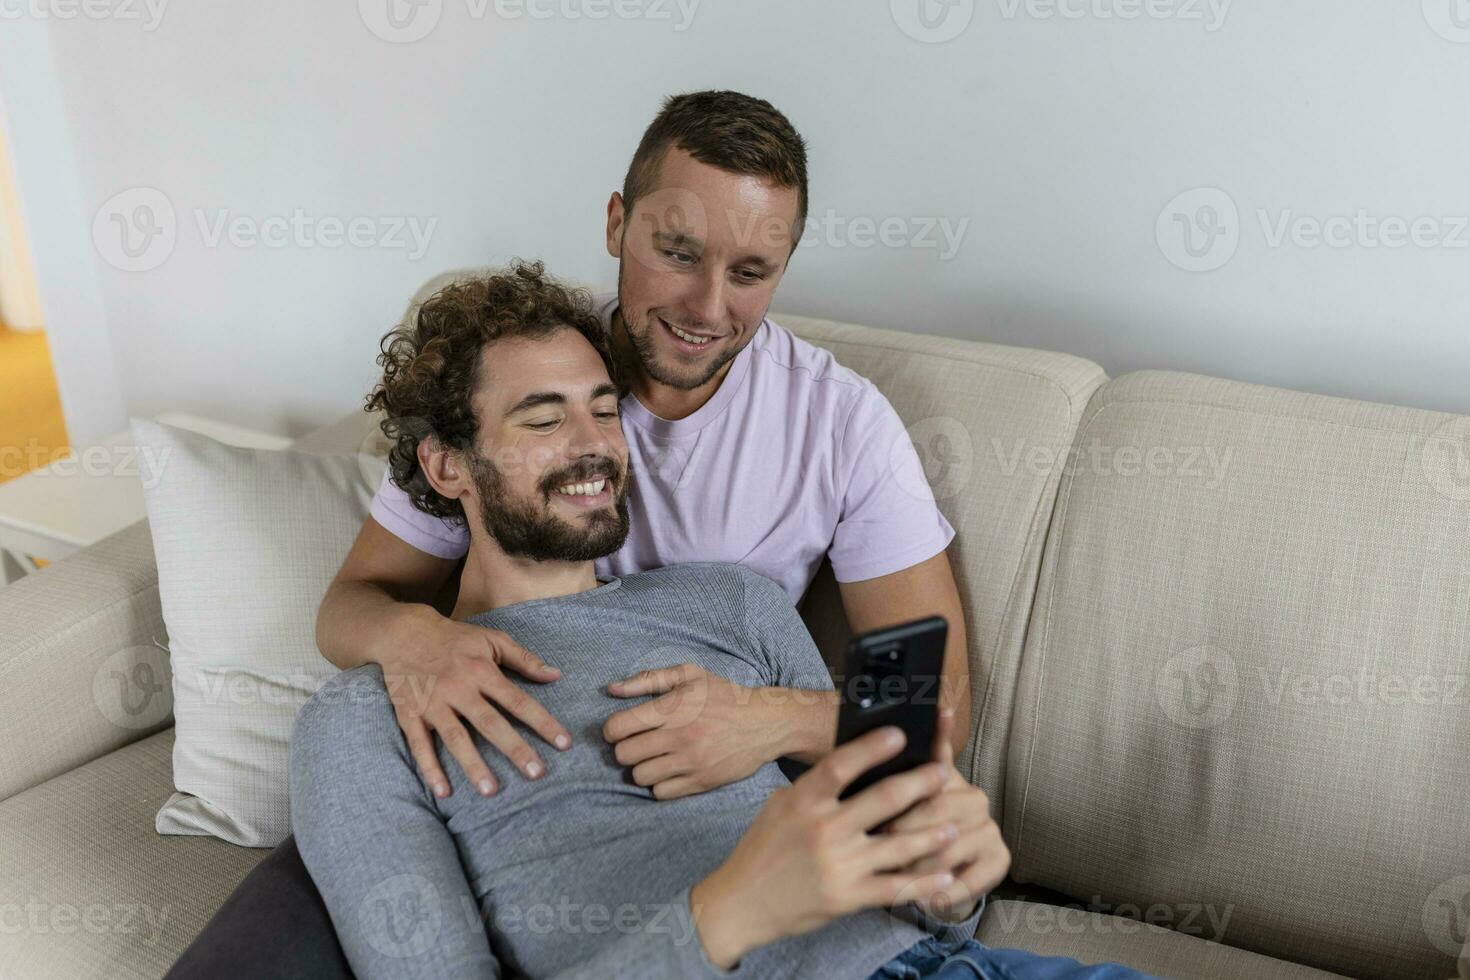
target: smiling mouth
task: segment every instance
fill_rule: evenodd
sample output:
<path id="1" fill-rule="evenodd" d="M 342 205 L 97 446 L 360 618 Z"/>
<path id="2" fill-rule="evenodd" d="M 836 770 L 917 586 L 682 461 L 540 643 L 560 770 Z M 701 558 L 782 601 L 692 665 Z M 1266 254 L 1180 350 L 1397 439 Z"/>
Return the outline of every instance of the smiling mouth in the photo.
<path id="1" fill-rule="evenodd" d="M 681 345 L 687 349 L 699 350 L 707 347 L 720 338 L 695 334 L 675 326 L 660 317 L 658 321 Z"/>

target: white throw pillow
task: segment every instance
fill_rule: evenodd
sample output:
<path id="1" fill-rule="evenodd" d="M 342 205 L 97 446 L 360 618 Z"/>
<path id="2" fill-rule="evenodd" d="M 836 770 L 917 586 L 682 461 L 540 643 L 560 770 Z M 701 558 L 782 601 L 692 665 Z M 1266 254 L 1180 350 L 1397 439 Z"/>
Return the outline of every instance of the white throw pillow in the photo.
<path id="1" fill-rule="evenodd" d="M 168 632 L 176 730 L 173 758 L 175 792 L 157 814 L 156 827 L 161 834 L 213 835 L 244 846 L 272 847 L 290 833 L 288 772 L 290 735 L 298 708 L 336 669 L 319 654 L 313 634 L 318 604 L 363 523 L 386 462 L 364 454 L 332 456 L 234 448 L 199 434 L 136 418 L 131 427 L 141 458 L 157 461 L 142 478 L 155 552 L 162 609 Z"/>

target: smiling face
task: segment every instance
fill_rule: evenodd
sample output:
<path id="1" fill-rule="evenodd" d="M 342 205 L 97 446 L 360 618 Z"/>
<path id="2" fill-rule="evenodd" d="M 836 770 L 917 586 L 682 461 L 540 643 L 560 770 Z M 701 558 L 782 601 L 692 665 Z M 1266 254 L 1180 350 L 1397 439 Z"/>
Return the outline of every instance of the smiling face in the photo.
<path id="1" fill-rule="evenodd" d="M 617 391 L 598 352 L 580 333 L 567 327 L 542 338 L 507 338 L 487 344 L 481 354 L 481 374 L 472 402 L 479 425 L 473 452 L 467 455 L 469 478 L 464 484 L 461 501 L 471 523 L 477 514 L 482 530 L 492 536 L 506 554 L 541 561 L 585 561 L 609 554 L 621 547 L 628 533 L 628 451 L 620 425 Z"/>
<path id="2" fill-rule="evenodd" d="M 658 383 L 689 392 L 718 381 L 731 360 L 752 340 L 785 269 L 795 241 L 799 191 L 760 177 L 732 173 L 700 162 L 683 150 L 672 146 L 662 159 L 654 189 L 635 200 L 630 214 L 617 193 L 610 200 L 607 243 L 610 254 L 619 259 L 619 314 L 631 349 L 644 375 Z"/>

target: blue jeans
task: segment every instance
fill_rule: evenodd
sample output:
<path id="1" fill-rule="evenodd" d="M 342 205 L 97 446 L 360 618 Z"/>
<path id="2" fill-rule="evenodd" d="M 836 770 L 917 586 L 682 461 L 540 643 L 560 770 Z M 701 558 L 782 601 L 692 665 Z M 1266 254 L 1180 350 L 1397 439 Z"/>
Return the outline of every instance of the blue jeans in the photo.
<path id="1" fill-rule="evenodd" d="M 1046 957 L 1016 949 L 989 948 L 971 938 L 951 953 L 935 938 L 920 941 L 871 974 L 868 980 L 1002 980 L 1147 980 L 1147 975 L 1116 964 L 1085 966 L 1072 959 L 1063 957 Z"/>

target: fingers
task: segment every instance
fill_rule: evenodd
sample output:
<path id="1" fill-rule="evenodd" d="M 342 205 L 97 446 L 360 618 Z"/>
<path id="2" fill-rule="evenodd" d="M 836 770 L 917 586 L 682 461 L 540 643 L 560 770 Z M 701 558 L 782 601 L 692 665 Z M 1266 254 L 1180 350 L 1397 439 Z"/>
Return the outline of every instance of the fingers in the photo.
<path id="1" fill-rule="evenodd" d="M 664 693 L 681 684 L 693 679 L 699 668 L 693 664 L 685 663 L 676 666 L 644 670 L 628 678 L 611 682 L 608 687 L 609 693 L 620 697 L 632 697 L 650 694 Z"/>
<path id="2" fill-rule="evenodd" d="M 635 766 L 670 752 L 677 747 L 675 740 L 662 730 L 653 730 L 619 741 L 614 748 L 614 757 L 619 764 L 625 766 Z"/>
<path id="3" fill-rule="evenodd" d="M 478 695 L 456 709 L 486 740 L 529 778 L 538 779 L 546 770 L 545 763 L 527 741 L 510 724 L 503 715 Z"/>
<path id="4" fill-rule="evenodd" d="M 481 691 L 502 709 L 516 718 L 547 742 L 562 750 L 571 748 L 571 736 L 565 727 L 543 706 L 532 696 L 507 679 L 492 665 L 486 664 L 479 679 Z M 530 759 L 516 759 L 523 763 L 536 759 L 533 751 Z"/>
<path id="5" fill-rule="evenodd" d="M 483 795 L 493 795 L 497 787 L 492 775 L 469 734 L 454 712 L 442 707 L 436 713 L 425 716 L 424 720 L 432 727 L 470 782 Z"/>
<path id="6" fill-rule="evenodd" d="M 952 737 L 955 721 L 955 712 L 953 708 L 944 708 L 939 711 L 936 725 L 934 749 L 934 759 L 947 769 L 953 765 L 953 752 Z"/>
<path id="7" fill-rule="evenodd" d="M 881 907 L 892 908 L 911 901 L 925 904 L 955 888 L 955 879 L 952 873 L 946 872 L 914 874 L 905 871 L 868 876 L 855 888 L 860 907 Z"/>
<path id="8" fill-rule="evenodd" d="M 443 799 L 451 794 L 450 783 L 438 761 L 431 734 L 421 718 L 416 715 L 408 715 L 398 711 L 398 720 L 411 753 L 423 777 L 436 797 Z"/>
<path id="9" fill-rule="evenodd" d="M 857 863 L 863 873 L 905 870 L 927 873 L 952 870 L 953 864 L 922 866 L 922 862 L 953 847 L 959 835 L 959 828 L 952 823 L 917 831 L 875 837 L 862 851 Z"/>
<path id="10" fill-rule="evenodd" d="M 929 800 L 941 792 L 946 780 L 944 772 L 936 763 L 930 763 L 890 776 L 866 788 L 841 804 L 841 820 L 849 829 L 866 831 L 902 814 L 921 801 Z"/>
<path id="11" fill-rule="evenodd" d="M 835 799 L 847 785 L 869 769 L 897 755 L 902 749 L 905 739 L 903 731 L 895 726 L 884 726 L 837 746 L 792 784 L 806 793 L 821 799 Z"/>
<path id="12" fill-rule="evenodd" d="M 503 631 L 486 629 L 487 639 L 491 644 L 495 660 L 500 666 L 511 669 L 518 674 L 531 680 L 544 683 L 557 679 L 561 674 L 560 669 L 548 664 L 536 654 L 526 649 Z"/>

